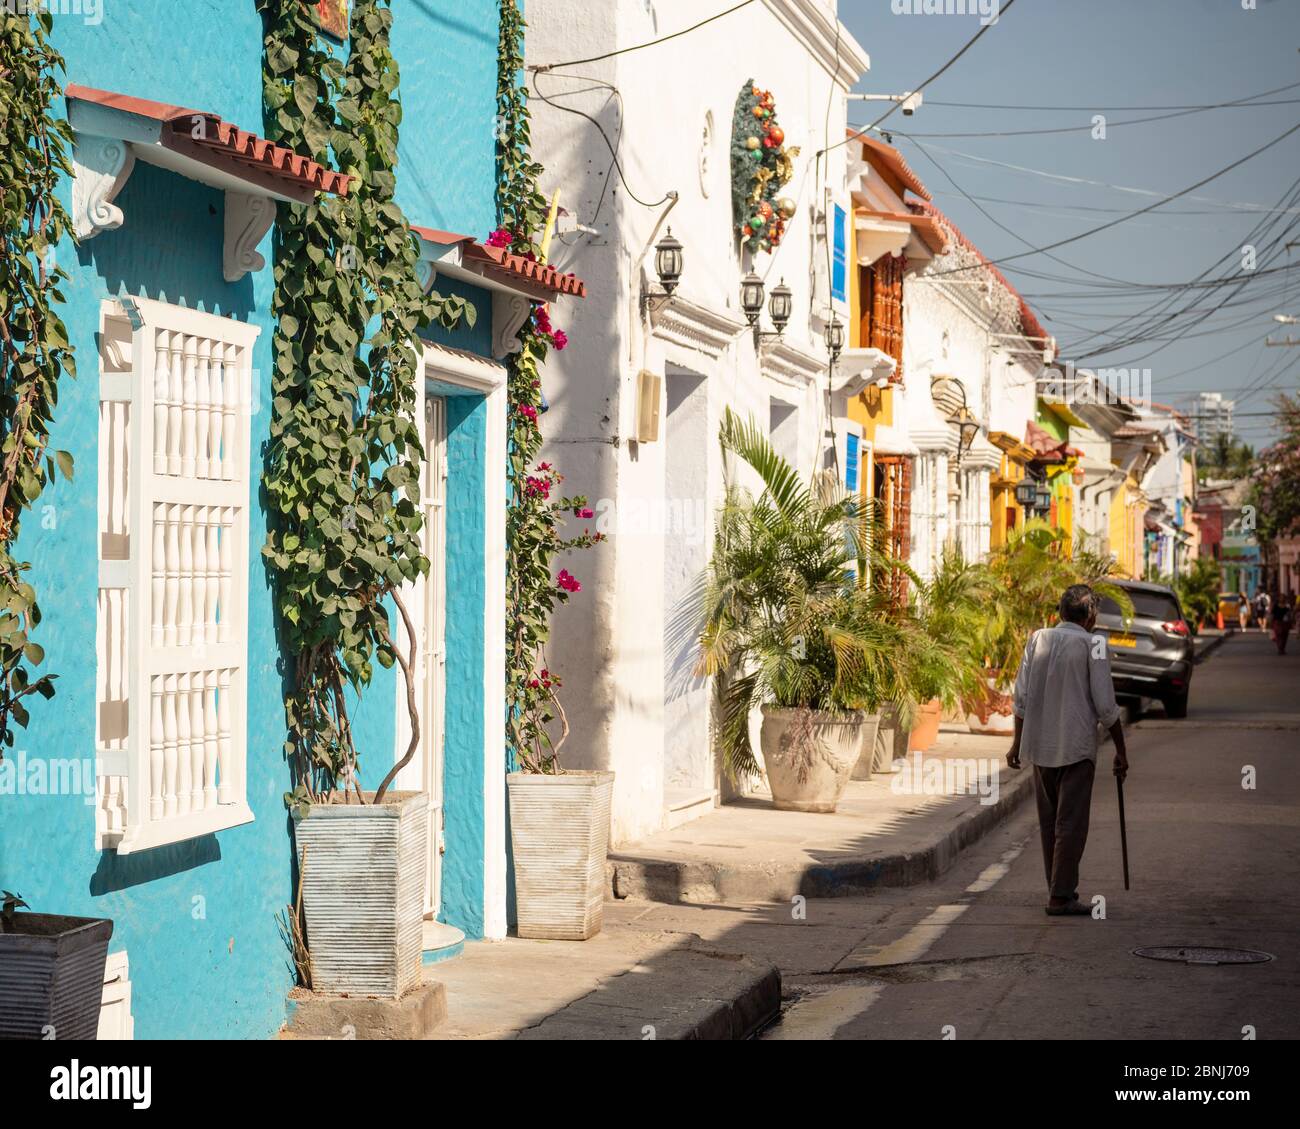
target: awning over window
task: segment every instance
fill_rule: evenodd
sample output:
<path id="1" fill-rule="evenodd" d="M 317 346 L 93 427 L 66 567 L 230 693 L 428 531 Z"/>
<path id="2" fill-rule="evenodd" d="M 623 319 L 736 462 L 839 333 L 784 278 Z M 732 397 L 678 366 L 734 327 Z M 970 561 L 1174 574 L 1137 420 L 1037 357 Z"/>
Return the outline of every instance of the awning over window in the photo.
<path id="1" fill-rule="evenodd" d="M 586 297 L 586 285 L 578 276 L 500 248 L 489 247 L 470 236 L 412 225 L 412 230 L 418 241 L 420 280 L 427 291 L 439 274 L 492 291 L 492 354 L 501 359 L 520 350 L 519 332 L 532 311 L 532 303 L 552 301 L 567 296 Z"/>
<path id="2" fill-rule="evenodd" d="M 67 86 L 68 120 L 74 132 L 73 222 L 76 234 L 81 241 L 123 225 L 126 216 L 114 203 L 139 159 L 226 192 L 224 278 L 232 282 L 266 264 L 255 250 L 274 220 L 276 201 L 308 203 L 319 191 L 347 195 L 353 179 L 234 125 L 212 113 L 73 84 Z"/>

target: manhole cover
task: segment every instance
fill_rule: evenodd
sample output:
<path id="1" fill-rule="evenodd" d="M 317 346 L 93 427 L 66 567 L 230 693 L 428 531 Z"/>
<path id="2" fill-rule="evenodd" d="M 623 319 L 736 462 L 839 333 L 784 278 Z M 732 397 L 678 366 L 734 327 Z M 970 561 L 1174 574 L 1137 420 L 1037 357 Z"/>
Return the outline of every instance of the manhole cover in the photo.
<path id="1" fill-rule="evenodd" d="M 1264 963 L 1274 959 L 1273 955 L 1260 951 L 1244 949 L 1228 948 L 1163 946 L 1134 949 L 1134 955 L 1150 959 L 1207 965 Z"/>

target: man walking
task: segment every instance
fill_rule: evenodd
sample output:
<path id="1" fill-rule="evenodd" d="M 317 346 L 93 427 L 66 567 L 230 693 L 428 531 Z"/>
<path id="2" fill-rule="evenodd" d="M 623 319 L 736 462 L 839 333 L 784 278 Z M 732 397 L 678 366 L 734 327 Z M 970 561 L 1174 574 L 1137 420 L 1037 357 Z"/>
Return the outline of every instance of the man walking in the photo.
<path id="1" fill-rule="evenodd" d="M 1271 623 L 1273 640 L 1280 656 L 1286 653 L 1287 640 L 1293 624 L 1293 610 L 1294 600 L 1288 591 L 1280 594 L 1272 600 Z"/>
<path id="2" fill-rule="evenodd" d="M 1112 682 L 1106 639 L 1091 634 L 1096 618 L 1097 597 L 1087 584 L 1069 586 L 1059 600 L 1060 625 L 1032 633 L 1024 650 L 1014 689 L 1015 735 L 1006 761 L 1011 768 L 1021 767 L 1021 752 L 1033 767 L 1044 862 L 1049 890 L 1048 915 L 1090 915 L 1090 908 L 1079 901 L 1077 890 L 1079 865 L 1086 842 L 1100 726 L 1108 729 L 1115 743 L 1114 774 L 1123 781 L 1128 769 L 1125 739 Z"/>

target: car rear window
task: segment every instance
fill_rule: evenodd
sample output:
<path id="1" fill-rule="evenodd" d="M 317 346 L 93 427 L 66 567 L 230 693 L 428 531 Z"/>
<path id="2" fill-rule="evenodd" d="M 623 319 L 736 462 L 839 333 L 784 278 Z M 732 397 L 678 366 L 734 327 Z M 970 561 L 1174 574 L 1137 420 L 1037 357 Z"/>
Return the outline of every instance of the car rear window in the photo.
<path id="1" fill-rule="evenodd" d="M 1160 593 L 1128 590 L 1128 594 L 1133 602 L 1135 618 L 1159 620 L 1165 622 L 1181 618 L 1177 603 L 1173 597 Z M 1113 599 L 1104 596 L 1100 599 L 1099 610 L 1102 614 L 1121 616 L 1123 611 Z"/>

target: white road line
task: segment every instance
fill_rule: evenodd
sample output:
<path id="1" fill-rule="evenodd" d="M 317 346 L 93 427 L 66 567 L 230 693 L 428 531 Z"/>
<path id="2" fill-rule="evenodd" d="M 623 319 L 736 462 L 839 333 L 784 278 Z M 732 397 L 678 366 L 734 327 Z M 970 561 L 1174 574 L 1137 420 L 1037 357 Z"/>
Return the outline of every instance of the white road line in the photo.
<path id="1" fill-rule="evenodd" d="M 971 885 L 966 888 L 966 893 L 982 893 L 992 888 L 1009 872 L 1010 866 L 1022 852 L 1028 840 L 1023 840 L 1003 854 L 998 862 L 991 865 L 984 870 Z"/>

